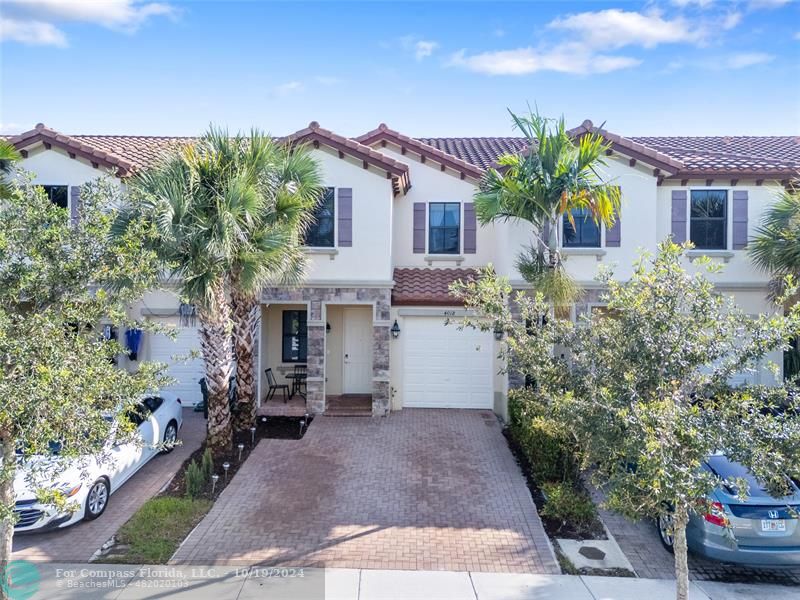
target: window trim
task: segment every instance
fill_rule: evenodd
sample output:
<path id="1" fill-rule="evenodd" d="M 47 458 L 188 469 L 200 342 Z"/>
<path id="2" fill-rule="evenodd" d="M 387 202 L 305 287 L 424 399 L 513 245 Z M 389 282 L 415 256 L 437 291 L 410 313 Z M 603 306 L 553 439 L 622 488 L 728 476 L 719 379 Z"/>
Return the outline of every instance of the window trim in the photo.
<path id="1" fill-rule="evenodd" d="M 560 244 L 562 249 L 577 250 L 597 250 L 605 248 L 605 233 L 606 229 L 603 223 L 597 224 L 598 232 L 598 241 L 597 245 L 577 244 L 568 244 L 564 233 L 564 229 L 569 222 L 565 214 L 561 216 L 560 229 L 561 234 L 560 239 Z M 594 223 L 590 215 L 587 215 L 586 219 Z"/>
<path id="2" fill-rule="evenodd" d="M 338 231 L 338 222 L 337 215 L 338 211 L 337 202 L 337 188 L 333 186 L 323 186 L 326 195 L 328 189 L 331 191 L 332 201 L 332 212 L 331 217 L 332 223 L 331 244 L 322 246 L 318 245 L 307 245 L 304 239 L 303 246 L 307 248 L 320 249 L 327 249 L 336 248 L 336 244 Z M 314 223 L 310 226 L 313 227 L 319 223 Z M 308 230 L 305 235 L 308 236 Z M 318 205 L 317 209 L 321 206 L 322 205 Z"/>
<path id="3" fill-rule="evenodd" d="M 461 254 L 462 245 L 463 223 L 463 203 L 459 201 L 435 201 L 428 202 L 427 219 L 427 237 L 426 241 L 429 255 L 440 256 L 455 256 Z M 437 252 L 432 249 L 432 231 L 434 228 L 442 230 L 453 229 L 453 226 L 433 226 L 431 223 L 431 214 L 433 205 L 458 205 L 458 225 L 455 227 L 458 231 L 457 239 L 458 238 L 457 248 L 453 251 Z"/>
<path id="4" fill-rule="evenodd" d="M 703 221 L 721 221 L 724 227 L 723 238 L 725 244 L 721 247 L 701 247 L 695 244 L 694 250 L 702 252 L 725 252 L 731 249 L 731 242 L 730 237 L 732 228 L 729 221 L 732 217 L 731 202 L 732 196 L 730 188 L 720 187 L 691 187 L 687 189 L 688 194 L 687 203 L 687 241 L 694 243 L 692 239 L 692 196 L 694 192 L 709 192 L 713 191 L 726 193 L 725 205 L 725 216 L 722 218 L 697 218 Z"/>
<path id="5" fill-rule="evenodd" d="M 307 309 L 301 308 L 296 309 L 286 309 L 281 311 L 281 362 L 288 364 L 303 364 L 307 363 L 308 354 L 307 341 L 307 317 L 308 313 Z M 298 350 L 298 358 L 294 359 L 285 355 L 285 343 L 287 337 L 298 339 L 298 348 L 300 348 L 300 340 L 302 333 L 301 319 L 298 318 L 298 333 L 290 333 L 286 331 L 286 313 L 296 313 L 305 315 L 306 325 L 306 355 L 304 359 Z"/>

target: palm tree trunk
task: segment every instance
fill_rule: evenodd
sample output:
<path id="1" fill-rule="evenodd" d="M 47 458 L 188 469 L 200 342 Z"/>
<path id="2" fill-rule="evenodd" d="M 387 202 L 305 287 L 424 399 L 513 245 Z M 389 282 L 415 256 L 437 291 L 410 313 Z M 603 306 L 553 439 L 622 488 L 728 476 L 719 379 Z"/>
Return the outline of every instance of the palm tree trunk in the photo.
<path id="1" fill-rule="evenodd" d="M 200 342 L 205 364 L 206 381 L 208 388 L 208 421 L 207 426 L 208 444 L 215 452 L 229 449 L 232 444 L 231 416 L 229 398 L 229 382 L 233 369 L 233 346 L 230 325 L 230 305 L 225 295 L 224 286 L 220 283 L 214 286 L 211 306 L 201 308 L 198 312 L 200 324 Z"/>
<path id="2" fill-rule="evenodd" d="M 242 293 L 238 290 L 235 282 L 232 284 L 231 301 L 233 312 L 233 331 L 234 349 L 236 361 L 237 391 L 238 404 L 236 413 L 234 417 L 234 426 L 237 431 L 247 430 L 255 423 L 257 402 L 257 387 L 255 377 L 254 352 L 256 341 L 256 327 L 258 320 L 258 302 Z"/>

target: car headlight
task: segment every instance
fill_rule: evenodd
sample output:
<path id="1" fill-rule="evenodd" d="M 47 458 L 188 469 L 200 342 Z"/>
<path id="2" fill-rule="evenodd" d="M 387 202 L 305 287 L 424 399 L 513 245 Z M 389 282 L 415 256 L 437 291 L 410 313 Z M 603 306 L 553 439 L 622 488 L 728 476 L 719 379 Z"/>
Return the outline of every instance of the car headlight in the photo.
<path id="1" fill-rule="evenodd" d="M 83 484 L 79 484 L 75 486 L 69 483 L 64 483 L 62 484 L 56 484 L 51 488 L 59 492 L 68 498 L 75 496 L 80 490 Z"/>

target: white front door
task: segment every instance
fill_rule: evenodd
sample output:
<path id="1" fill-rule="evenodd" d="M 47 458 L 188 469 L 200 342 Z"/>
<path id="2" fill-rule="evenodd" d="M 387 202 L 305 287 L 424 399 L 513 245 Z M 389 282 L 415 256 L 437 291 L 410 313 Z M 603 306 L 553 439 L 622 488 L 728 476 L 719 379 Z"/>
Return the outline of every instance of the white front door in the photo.
<path id="1" fill-rule="evenodd" d="M 347 308 L 343 309 L 344 323 L 343 385 L 343 394 L 369 394 L 372 390 L 372 342 L 373 332 L 371 307 L 363 308 Z"/>

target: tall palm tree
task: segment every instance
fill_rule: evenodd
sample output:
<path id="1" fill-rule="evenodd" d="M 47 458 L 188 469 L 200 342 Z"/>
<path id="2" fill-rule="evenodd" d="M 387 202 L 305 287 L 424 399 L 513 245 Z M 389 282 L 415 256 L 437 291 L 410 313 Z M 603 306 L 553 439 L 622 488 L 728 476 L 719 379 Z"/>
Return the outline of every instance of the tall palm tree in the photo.
<path id="1" fill-rule="evenodd" d="M 223 178 L 235 178 L 239 185 L 248 186 L 253 192 L 253 202 L 243 207 L 237 217 L 242 224 L 242 236 L 233 247 L 226 267 L 232 312 L 232 327 L 237 379 L 237 409 L 234 415 L 234 425 L 239 430 L 248 429 L 255 421 L 257 386 L 254 352 L 259 311 L 258 293 L 268 284 L 295 284 L 302 278 L 306 261 L 302 246 L 303 233 L 310 222 L 321 191 L 321 175 L 319 166 L 306 147 L 290 147 L 275 143 L 271 137 L 257 130 L 252 130 L 248 136 L 229 136 L 226 131 L 212 128 L 203 138 L 199 147 L 219 158 L 221 167 L 216 173 Z M 217 186 L 225 188 L 226 183 L 222 181 Z"/>
<path id="2" fill-rule="evenodd" d="M 498 160 L 499 168 L 489 170 L 475 198 L 476 215 L 482 224 L 498 221 L 521 220 L 532 224 L 533 245 L 518 257 L 517 266 L 524 278 L 557 305 L 568 305 L 581 293 L 577 285 L 567 274 L 562 265 L 560 218 L 566 218 L 574 226 L 573 210 L 582 209 L 598 224 L 613 225 L 620 206 L 619 187 L 603 181 L 597 169 L 605 165 L 606 145 L 601 135 L 589 132 L 575 141 L 567 130 L 563 118 L 553 122 L 532 111 L 528 116 L 519 116 L 510 111 L 515 128 L 520 130 L 528 141 L 529 151 L 523 155 L 504 155 Z"/>
<path id="3" fill-rule="evenodd" d="M 121 234 L 135 216 L 151 226 L 148 242 L 157 253 L 166 271 L 178 285 L 182 298 L 196 305 L 198 310 L 200 343 L 205 365 L 205 376 L 209 394 L 208 444 L 217 451 L 228 448 L 232 441 L 231 418 L 228 398 L 229 382 L 233 369 L 233 344 L 231 330 L 231 310 L 226 291 L 226 269 L 231 249 L 244 234 L 240 223 L 234 216 L 241 205 L 253 202 L 252 190 L 234 179 L 223 189 L 216 188 L 207 176 L 214 168 L 215 157 L 197 152 L 193 147 L 185 147 L 156 167 L 138 174 L 130 183 L 131 202 L 120 214 L 113 231 Z"/>
<path id="4" fill-rule="evenodd" d="M 800 280 L 800 180 L 795 180 L 788 189 L 784 189 L 765 213 L 753 239 L 748 243 L 748 251 L 755 265 L 765 271 L 771 274 L 770 295 L 774 300 L 783 295 L 786 276 L 793 276 L 796 281 Z M 800 339 L 794 339 L 790 350 L 784 352 L 784 378 L 795 379 L 800 375 Z M 797 302 L 797 296 L 789 301 Z"/>
<path id="5" fill-rule="evenodd" d="M 788 189 L 784 189 L 765 213 L 753 239 L 749 243 L 748 250 L 755 265 L 773 276 L 772 291 L 773 297 L 779 296 L 786 276 L 791 275 L 798 279 L 800 275 L 800 180 L 796 180 Z"/>
<path id="6" fill-rule="evenodd" d="M 7 198 L 11 192 L 7 178 L 11 172 L 13 164 L 21 158 L 15 147 L 6 140 L 0 140 L 0 199 Z"/>

